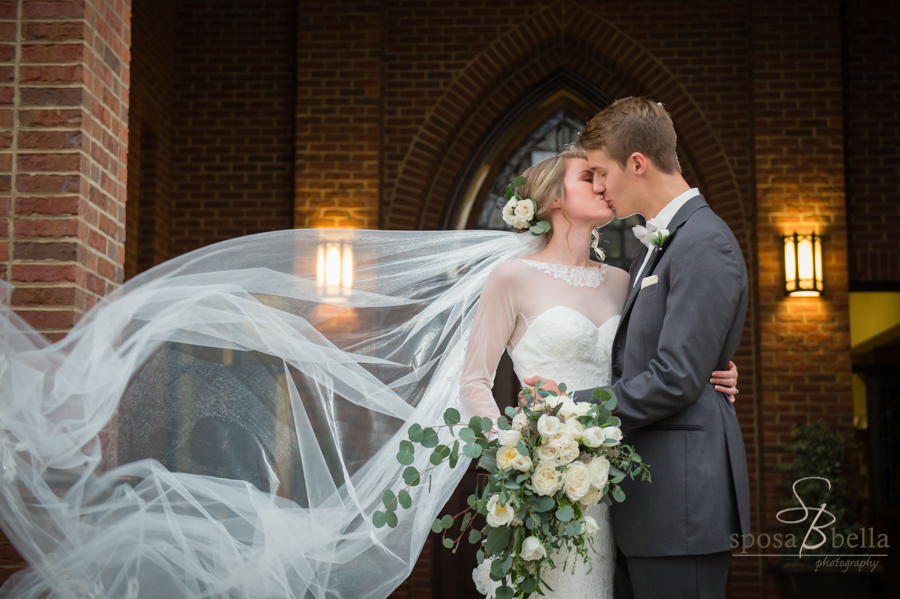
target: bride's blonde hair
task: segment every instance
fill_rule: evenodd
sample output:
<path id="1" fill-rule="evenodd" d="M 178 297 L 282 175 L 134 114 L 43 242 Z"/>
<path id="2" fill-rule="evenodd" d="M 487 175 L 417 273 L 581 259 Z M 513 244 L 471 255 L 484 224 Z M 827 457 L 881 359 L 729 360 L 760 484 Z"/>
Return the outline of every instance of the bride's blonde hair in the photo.
<path id="1" fill-rule="evenodd" d="M 526 179 L 526 183 L 517 190 L 521 197 L 533 200 L 537 205 L 537 209 L 533 218 L 534 222 L 548 219 L 554 200 L 559 197 L 563 218 L 570 224 L 565 212 L 566 198 L 564 177 L 569 161 L 575 158 L 587 160 L 585 149 L 575 146 L 569 146 L 555 156 L 545 159 L 530 167 L 522 174 Z M 595 231 L 591 245 L 603 261 L 605 255 L 599 247 L 599 233 Z M 552 228 L 545 234 L 548 242 L 554 232 Z M 529 229 L 524 229 L 517 232 L 524 232 Z"/>

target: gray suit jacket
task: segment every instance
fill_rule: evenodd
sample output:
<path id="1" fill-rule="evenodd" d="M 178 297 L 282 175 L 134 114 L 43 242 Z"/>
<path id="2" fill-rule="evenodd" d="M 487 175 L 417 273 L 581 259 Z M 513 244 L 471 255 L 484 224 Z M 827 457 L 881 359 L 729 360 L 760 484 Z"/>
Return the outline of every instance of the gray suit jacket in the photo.
<path id="1" fill-rule="evenodd" d="M 739 343 L 748 303 L 748 279 L 740 247 L 727 225 L 713 212 L 702 196 L 694 197 L 681 207 L 668 226 L 670 234 L 662 249 L 654 252 L 641 277 L 657 276 L 659 282 L 641 289 L 641 282 L 630 289 L 612 349 L 613 384 L 609 388 L 617 396 L 625 443 L 632 445 L 651 469 L 652 483 L 623 480 L 626 501 L 611 508 L 616 543 L 626 556 L 696 555 L 730 550 L 730 534 L 749 534 L 749 486 L 745 451 L 736 412 L 725 394 L 718 393 L 709 382 L 711 371 L 726 368 Z M 632 283 L 645 257 L 647 249 L 631 266 Z M 575 393 L 576 401 L 588 401 L 593 390 L 584 390 Z"/>

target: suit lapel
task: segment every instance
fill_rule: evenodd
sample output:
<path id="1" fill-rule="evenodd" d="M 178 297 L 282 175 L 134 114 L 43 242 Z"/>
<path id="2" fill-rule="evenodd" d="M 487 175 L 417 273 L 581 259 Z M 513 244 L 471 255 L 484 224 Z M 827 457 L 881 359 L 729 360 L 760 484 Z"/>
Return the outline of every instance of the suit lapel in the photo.
<path id="1" fill-rule="evenodd" d="M 689 218 L 695 211 L 708 205 L 701 194 L 690 199 L 680 208 L 666 228 L 671 232 L 662 249 L 653 252 L 642 275 L 644 277 L 650 276 L 663 254 L 671 244 L 678 230 Z M 640 263 L 636 260 L 633 264 L 630 281 L 631 286 L 623 309 L 621 322 L 625 322 L 632 306 L 640 290 L 640 284 L 634 285 L 638 271 L 648 250 L 646 248 L 640 257 Z M 636 269 L 633 265 L 637 264 Z"/>

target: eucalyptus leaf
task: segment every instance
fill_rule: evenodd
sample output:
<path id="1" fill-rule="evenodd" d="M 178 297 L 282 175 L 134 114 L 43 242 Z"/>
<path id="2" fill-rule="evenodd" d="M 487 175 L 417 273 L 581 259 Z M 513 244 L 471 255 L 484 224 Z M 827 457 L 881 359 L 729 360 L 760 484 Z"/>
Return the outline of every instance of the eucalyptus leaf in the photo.
<path id="1" fill-rule="evenodd" d="M 372 522 L 373 520 L 373 525 L 377 528 L 382 528 L 386 524 L 385 515 L 382 511 L 376 511 L 373 515 Z"/>
<path id="2" fill-rule="evenodd" d="M 386 490 L 383 495 L 383 502 L 385 507 L 389 507 L 393 503 L 396 498 L 395 493 L 391 490 Z"/>
<path id="3" fill-rule="evenodd" d="M 513 185 L 516 187 L 520 187 L 526 184 L 527 180 L 524 176 L 517 176 L 513 181 Z"/>
<path id="4" fill-rule="evenodd" d="M 441 523 L 444 529 L 448 529 L 452 526 L 454 521 L 453 517 L 449 515 L 444 515 L 441 520 Z"/>
<path id="5" fill-rule="evenodd" d="M 631 456 L 631 460 L 636 463 L 641 463 L 641 459 L 640 455 L 633 451 L 632 450 Z"/>
<path id="6" fill-rule="evenodd" d="M 528 450 L 522 440 L 518 440 L 516 447 L 519 454 L 523 456 L 528 456 L 529 454 Z"/>
<path id="7" fill-rule="evenodd" d="M 468 538 L 469 543 L 476 544 L 480 541 L 482 536 L 479 530 L 473 528 L 470 531 Z"/>
<path id="8" fill-rule="evenodd" d="M 401 489 L 398 494 L 398 499 L 401 506 L 405 509 L 409 509 L 412 504 L 412 499 L 409 493 L 406 489 Z"/>
<path id="9" fill-rule="evenodd" d="M 518 413 L 513 407 L 509 406 L 508 405 L 505 409 L 505 413 L 509 418 L 514 419 Z"/>
<path id="10" fill-rule="evenodd" d="M 434 465 L 438 465 L 445 459 L 450 455 L 450 448 L 445 445 L 438 445 L 434 450 L 430 456 L 429 461 Z"/>
<path id="11" fill-rule="evenodd" d="M 403 471 L 402 475 L 405 483 L 411 486 L 416 486 L 420 484 L 421 480 L 419 471 L 413 466 L 409 466 Z"/>
<path id="12" fill-rule="evenodd" d="M 498 420 L 497 425 L 498 429 L 502 431 L 511 430 L 511 425 L 507 419 L 501 416 Z"/>
<path id="13" fill-rule="evenodd" d="M 404 440 L 400 442 L 400 450 L 396 456 L 398 461 L 401 465 L 408 466 L 412 464 L 415 461 L 414 456 L 414 447 L 411 441 Z"/>
<path id="14" fill-rule="evenodd" d="M 464 446 L 463 453 L 468 457 L 474 459 L 478 458 L 482 453 L 482 447 L 475 443 L 471 443 Z"/>
<path id="15" fill-rule="evenodd" d="M 567 390 L 567 385 L 566 387 L 565 383 L 559 383 L 558 386 L 559 391 L 561 394 L 565 394 Z"/>
<path id="16" fill-rule="evenodd" d="M 444 547 L 449 549 L 453 547 L 454 546 L 454 542 L 452 539 L 448 538 L 444 538 L 442 542 Z"/>
<path id="17" fill-rule="evenodd" d="M 499 527 L 488 527 L 487 537 L 485 543 L 485 550 L 492 554 L 498 554 L 509 547 L 512 536 L 512 528 L 505 526 Z"/>
<path id="18" fill-rule="evenodd" d="M 474 442 L 476 438 L 476 434 L 471 427 L 463 427 L 459 432 L 459 438 L 467 445 L 468 445 Z"/>
<path id="19" fill-rule="evenodd" d="M 612 492 L 613 498 L 618 502 L 623 502 L 625 499 L 625 494 L 621 487 L 615 485 Z"/>
<path id="20" fill-rule="evenodd" d="M 423 436 L 423 430 L 420 424 L 416 423 L 409 427 L 408 434 L 409 437 L 412 442 L 420 442 Z"/>
<path id="21" fill-rule="evenodd" d="M 459 411 L 454 408 L 448 408 L 444 413 L 443 417 L 444 421 L 448 426 L 452 427 L 460 422 L 461 418 Z"/>
<path id="22" fill-rule="evenodd" d="M 441 533 L 444 529 L 441 522 L 441 519 L 437 518 L 433 521 L 431 528 L 432 532 L 439 533 Z"/>
<path id="23" fill-rule="evenodd" d="M 449 458 L 448 463 L 451 468 L 455 468 L 458 462 L 459 454 L 459 441 L 455 440 L 451 449 Z"/>
<path id="24" fill-rule="evenodd" d="M 507 186 L 507 187 L 504 193 L 505 200 L 508 202 L 510 200 L 514 193 L 511 187 L 512 186 Z"/>
<path id="25" fill-rule="evenodd" d="M 398 519 L 396 515 L 395 511 L 389 509 L 385 511 L 385 516 L 386 524 L 392 528 L 395 528 L 398 524 Z"/>
<path id="26" fill-rule="evenodd" d="M 561 508 L 556 511 L 556 518 L 562 522 L 567 522 L 571 520 L 574 516 L 574 512 L 571 506 L 568 505 Z"/>
<path id="27" fill-rule="evenodd" d="M 423 430 L 423 438 L 421 442 L 422 447 L 431 448 L 435 447 L 438 443 L 438 436 L 435 430 L 429 428 Z"/>
<path id="28" fill-rule="evenodd" d="M 482 417 L 482 426 L 481 428 L 482 432 L 486 432 L 491 430 L 493 426 L 493 422 L 490 418 L 486 417 Z"/>
<path id="29" fill-rule="evenodd" d="M 515 595 L 514 589 L 506 586 L 500 586 L 496 591 L 496 599 L 513 599 Z"/>

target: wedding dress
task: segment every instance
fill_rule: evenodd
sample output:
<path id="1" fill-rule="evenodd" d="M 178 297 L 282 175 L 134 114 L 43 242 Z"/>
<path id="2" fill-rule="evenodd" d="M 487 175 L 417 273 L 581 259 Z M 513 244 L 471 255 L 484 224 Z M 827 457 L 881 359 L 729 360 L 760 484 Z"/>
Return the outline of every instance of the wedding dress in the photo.
<path id="1" fill-rule="evenodd" d="M 397 509 L 397 528 L 373 526 L 372 514 L 381 509 L 384 490 L 404 487 L 396 452 L 411 422 L 438 426 L 447 407 L 470 411 L 461 401 L 460 384 L 468 343 L 485 335 L 472 322 L 491 315 L 477 304 L 488 276 L 497 268 L 534 254 L 546 243 L 541 237 L 489 231 L 422 232 L 291 230 L 254 235 L 219 243 L 168 261 L 128 281 L 87 313 L 63 340 L 50 344 L 7 307 L 11 286 L 0 280 L 0 525 L 31 566 L 0 587 L 0 597 L 83 597 L 117 599 L 223 598 L 384 599 L 410 574 L 435 518 L 456 487 L 469 461 L 432 470 L 428 483 L 412 488 L 412 509 Z M 590 310 L 573 305 L 580 315 L 569 309 L 545 315 L 531 334 L 566 326 L 588 338 Z M 576 366 L 566 380 L 576 386 L 597 382 Z M 414 465 L 421 471 L 431 466 L 426 452 L 417 452 Z M 578 350 L 584 365 L 597 358 L 592 352 Z M 611 335 L 609 323 L 596 334 Z"/>
<path id="2" fill-rule="evenodd" d="M 504 349 L 509 353 L 520 382 L 527 377 L 538 375 L 566 385 L 573 391 L 611 384 L 611 349 L 623 302 L 625 285 L 611 286 L 606 283 L 607 267 L 567 267 L 523 259 L 508 262 L 497 267 L 488 279 L 480 301 L 464 368 L 463 401 L 479 414 L 500 414 L 490 395 L 490 387 L 500 355 Z M 557 567 L 546 572 L 543 579 L 553 591 L 545 591 L 547 597 L 554 599 L 612 599 L 616 548 L 613 536 L 608 506 L 601 504 L 587 510 L 600 526 L 592 540 L 591 565 L 584 564 L 579 556 L 552 555 Z"/>

